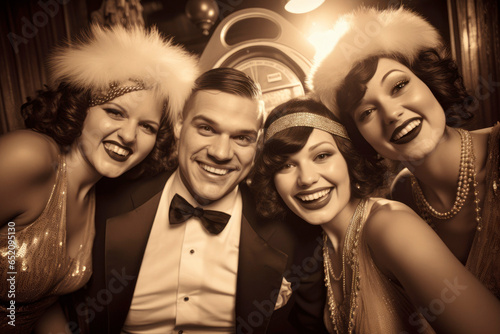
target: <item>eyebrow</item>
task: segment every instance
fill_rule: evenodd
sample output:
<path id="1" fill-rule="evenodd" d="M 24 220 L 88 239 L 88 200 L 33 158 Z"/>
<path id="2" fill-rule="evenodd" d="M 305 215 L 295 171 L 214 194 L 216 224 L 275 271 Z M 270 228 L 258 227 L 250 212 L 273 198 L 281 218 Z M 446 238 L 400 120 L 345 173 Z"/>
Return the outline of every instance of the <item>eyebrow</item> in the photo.
<path id="1" fill-rule="evenodd" d="M 216 126 L 218 125 L 218 123 L 207 117 L 203 115 L 197 115 L 192 118 L 191 123 L 195 122 L 196 121 L 203 121 L 209 124 L 209 125 Z M 258 132 L 258 131 L 253 130 L 249 129 L 241 129 L 243 130 L 239 130 L 235 131 L 236 133 L 246 135 L 250 135 L 257 136 Z"/>
<path id="2" fill-rule="evenodd" d="M 382 78 L 380 82 L 382 84 L 389 75 L 394 72 L 400 72 L 405 73 L 402 71 L 397 69 L 393 69 L 393 70 L 388 71 Z"/>
<path id="3" fill-rule="evenodd" d="M 323 144 L 329 144 L 330 146 L 334 146 L 331 142 L 327 141 L 323 141 L 314 145 L 309 148 L 309 151 L 312 151 Z"/>
<path id="4" fill-rule="evenodd" d="M 128 114 L 128 111 L 124 108 L 118 104 L 117 104 L 113 102 L 109 102 L 107 103 L 115 106 L 121 110 L 122 111 Z"/>

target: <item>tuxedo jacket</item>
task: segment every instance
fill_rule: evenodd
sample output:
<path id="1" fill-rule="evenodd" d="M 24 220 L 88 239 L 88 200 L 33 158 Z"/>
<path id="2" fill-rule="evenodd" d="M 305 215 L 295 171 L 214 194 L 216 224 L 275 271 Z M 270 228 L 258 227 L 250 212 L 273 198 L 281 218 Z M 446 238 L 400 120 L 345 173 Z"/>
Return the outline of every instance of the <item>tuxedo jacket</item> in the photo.
<path id="1" fill-rule="evenodd" d="M 235 333 L 317 333 L 326 332 L 323 323 L 323 308 L 325 301 L 322 262 L 318 257 L 320 244 L 319 230 L 294 217 L 280 221 L 269 221 L 257 217 L 252 196 L 247 186 L 240 184 L 243 206 L 240 238 L 235 311 L 236 315 Z M 67 297 L 70 305 L 67 309 L 74 332 L 87 333 L 120 333 L 128 314 L 142 261 L 163 188 L 172 172 L 167 172 L 156 176 L 131 182 L 120 180 L 104 180 L 97 185 L 96 208 L 96 233 L 93 249 L 93 274 L 89 282 L 80 290 Z M 284 277 L 291 283 L 291 295 L 285 306 L 275 310 L 277 297 Z"/>

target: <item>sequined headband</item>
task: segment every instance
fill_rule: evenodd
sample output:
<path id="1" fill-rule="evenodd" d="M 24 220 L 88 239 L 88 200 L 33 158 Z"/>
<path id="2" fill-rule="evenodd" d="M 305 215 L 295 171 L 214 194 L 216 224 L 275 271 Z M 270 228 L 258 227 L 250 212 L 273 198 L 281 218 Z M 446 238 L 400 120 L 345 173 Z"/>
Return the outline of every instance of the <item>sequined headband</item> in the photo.
<path id="1" fill-rule="evenodd" d="M 107 91 L 105 95 L 100 95 L 92 97 L 89 102 L 89 108 L 94 106 L 103 104 L 127 93 L 135 91 L 144 90 L 145 86 L 143 82 L 138 80 L 132 80 L 137 83 L 136 85 L 119 87 L 118 83 L 112 83 L 109 90 Z"/>
<path id="2" fill-rule="evenodd" d="M 334 135 L 350 140 L 345 127 L 341 124 L 328 118 L 312 113 L 293 113 L 280 118 L 273 122 L 268 128 L 265 137 L 265 141 L 269 140 L 274 135 L 286 129 L 294 127 L 310 127 L 325 131 Z"/>

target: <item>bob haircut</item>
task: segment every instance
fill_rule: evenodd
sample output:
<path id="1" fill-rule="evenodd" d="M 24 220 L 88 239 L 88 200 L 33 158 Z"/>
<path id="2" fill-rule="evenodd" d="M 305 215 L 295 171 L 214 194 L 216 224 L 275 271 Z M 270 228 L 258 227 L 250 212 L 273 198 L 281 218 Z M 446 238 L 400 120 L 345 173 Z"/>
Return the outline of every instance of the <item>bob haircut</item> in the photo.
<path id="1" fill-rule="evenodd" d="M 45 88 L 37 91 L 37 95 L 33 98 L 28 97 L 27 102 L 22 105 L 21 111 L 26 127 L 53 138 L 63 153 L 67 153 L 75 141 L 82 133 L 84 122 L 88 112 L 91 95 L 91 91 L 76 88 L 62 81 L 55 90 L 45 85 Z M 153 175 L 176 167 L 175 140 L 171 124 L 168 120 L 164 109 L 154 148 L 142 162 L 126 173 L 131 176 L 137 177 L 143 174 Z"/>
<path id="2" fill-rule="evenodd" d="M 435 49 L 428 49 L 420 52 L 416 60 L 410 63 L 403 56 L 395 54 L 386 56 L 380 55 L 367 58 L 354 66 L 347 76 L 337 92 L 337 105 L 341 120 L 345 126 L 356 148 L 365 155 L 376 156 L 377 153 L 359 132 L 352 116 L 354 111 L 358 106 L 366 91 L 366 86 L 377 70 L 379 58 L 387 58 L 395 60 L 407 67 L 421 80 L 426 84 L 442 107 L 445 113 L 447 126 L 457 127 L 465 124 L 473 118 L 473 114 L 468 110 L 475 100 L 467 93 L 455 62 L 448 54 L 443 55 Z"/>
<path id="3" fill-rule="evenodd" d="M 279 195 L 274 184 L 274 176 L 284 165 L 290 156 L 300 151 L 306 144 L 314 128 L 308 127 L 292 127 L 279 132 L 265 142 L 258 155 L 251 181 L 251 186 L 257 197 L 257 211 L 266 218 L 283 217 L 287 211 L 287 207 Z M 366 159 L 355 150 L 351 142 L 347 139 L 332 135 L 342 155 L 346 161 L 349 169 L 351 196 L 358 198 L 364 198 L 374 193 L 375 190 L 385 185 L 386 179 L 382 169 L 378 166 L 381 162 L 375 159 Z M 331 119 L 338 122 L 335 116 L 322 104 L 310 98 L 295 98 L 276 107 L 270 114 L 265 124 L 266 129 L 276 120 L 286 115 L 305 112 L 312 113 Z"/>

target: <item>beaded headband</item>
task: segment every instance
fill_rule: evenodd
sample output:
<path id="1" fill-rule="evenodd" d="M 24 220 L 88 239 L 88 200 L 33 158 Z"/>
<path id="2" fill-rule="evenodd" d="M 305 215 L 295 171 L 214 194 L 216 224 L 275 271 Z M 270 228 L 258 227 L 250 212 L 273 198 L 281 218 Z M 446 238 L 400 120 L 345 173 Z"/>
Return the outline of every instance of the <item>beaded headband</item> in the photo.
<path id="1" fill-rule="evenodd" d="M 341 124 L 328 118 L 312 113 L 294 113 L 282 117 L 271 123 L 266 132 L 265 141 L 269 140 L 274 135 L 286 129 L 294 127 L 310 127 L 325 131 L 331 134 L 350 140 L 345 127 Z"/>
<path id="2" fill-rule="evenodd" d="M 137 80 L 137 85 L 129 86 L 125 86 L 119 87 L 118 83 L 114 83 L 110 84 L 110 88 L 105 95 L 99 95 L 92 97 L 89 103 L 89 108 L 94 106 L 103 104 L 127 93 L 135 91 L 144 90 L 145 86 L 143 82 Z"/>
<path id="3" fill-rule="evenodd" d="M 199 71 L 197 64 L 197 58 L 180 46 L 174 45 L 172 41 L 167 39 L 154 27 L 148 29 L 138 26 L 128 28 L 118 25 L 107 28 L 96 24 L 90 26 L 81 37 L 69 44 L 57 48 L 49 60 L 52 83 L 55 87 L 64 82 L 72 86 L 92 93 L 90 102 L 91 106 L 101 104 L 119 96 L 130 92 L 144 89 L 151 90 L 156 97 L 167 103 L 166 116 L 174 123 L 183 109 L 186 99 L 190 95 Z"/>

